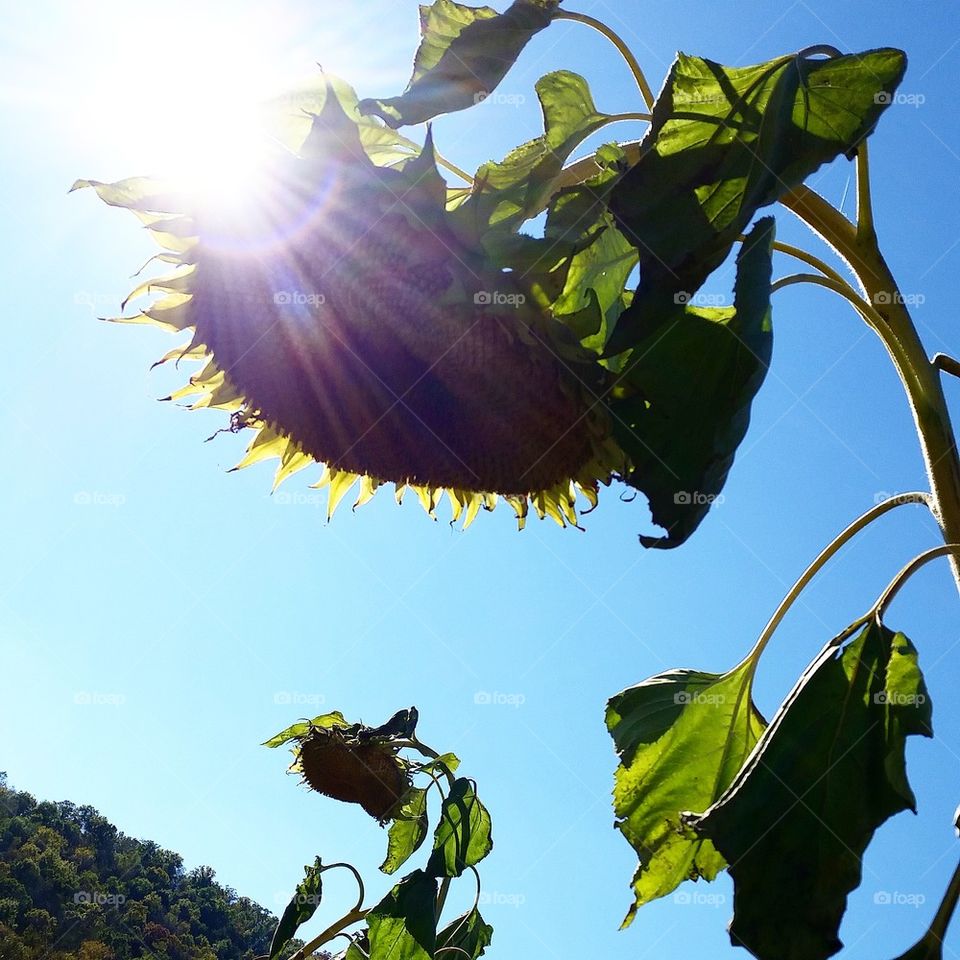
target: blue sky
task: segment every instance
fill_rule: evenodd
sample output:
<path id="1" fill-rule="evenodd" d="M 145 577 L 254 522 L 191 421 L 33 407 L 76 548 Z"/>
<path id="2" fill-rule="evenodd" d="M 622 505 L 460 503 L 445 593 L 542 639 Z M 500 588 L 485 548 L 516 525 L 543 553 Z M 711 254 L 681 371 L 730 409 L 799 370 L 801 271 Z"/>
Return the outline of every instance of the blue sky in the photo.
<path id="1" fill-rule="evenodd" d="M 269 467 L 226 474 L 242 453 L 242 437 L 203 442 L 224 419 L 155 402 L 183 382 L 184 373 L 147 368 L 177 341 L 158 331 L 101 324 L 95 317 L 117 311 L 131 274 L 154 249 L 133 218 L 66 190 L 77 176 L 109 180 L 147 171 L 177 140 L 199 57 L 221 62 L 219 96 L 262 82 L 264 95 L 322 65 L 353 83 L 361 95 L 393 95 L 403 88 L 416 42 L 416 6 L 405 2 L 259 4 L 103 2 L 92 10 L 41 0 L 9 11 L 0 46 L 5 145 L 0 161 L 6 227 L 1 235 L 6 327 L 1 395 L 4 413 L 0 621 L 6 660 L 0 679 L 1 763 L 13 784 L 45 798 L 91 803 L 128 833 L 155 840 L 277 911 L 312 857 L 350 860 L 364 870 L 374 894 L 386 836 L 360 811 L 311 796 L 283 773 L 288 759 L 257 744 L 299 716 L 340 708 L 350 718 L 378 724 L 399 707 L 418 705 L 424 741 L 458 753 L 494 817 L 495 851 L 482 869 L 496 955 L 686 958 L 693 949 L 723 955 L 732 893 L 726 877 L 707 889 L 710 902 L 652 904 L 621 934 L 635 854 L 612 828 L 609 795 L 615 758 L 602 719 L 610 694 L 675 665 L 722 671 L 740 659 L 793 579 L 827 540 L 884 494 L 922 488 L 924 478 L 909 411 L 882 347 L 841 301 L 822 290 L 793 287 L 776 294 L 774 362 L 720 506 L 678 552 L 643 552 L 635 534 L 652 531 L 646 506 L 606 490 L 584 533 L 534 521 L 520 534 L 505 507 L 462 533 L 383 493 L 354 515 L 344 506 L 330 525 L 304 472 L 271 497 Z M 618 4 L 570 0 L 623 33 L 657 89 L 676 49 L 742 65 L 822 42 L 852 51 L 890 44 L 907 49 L 911 64 L 901 90 L 914 100 L 890 107 L 871 146 L 878 230 L 902 290 L 923 299 L 913 314 L 930 351 L 951 349 L 954 301 L 950 284 L 960 268 L 960 127 L 956 107 L 960 38 L 950 6 L 925 0 L 883 7 L 870 3 Z M 909 767 L 921 811 L 889 822 L 871 847 L 842 932 L 850 957 L 894 957 L 924 930 L 959 853 L 951 827 L 960 755 L 960 703 L 952 679 L 960 652 L 954 589 L 944 562 L 919 573 L 895 603 L 888 621 L 914 638 L 933 698 L 936 740 L 909 744 Z M 905 506 L 859 537 L 807 591 L 765 654 L 757 696 L 768 718 L 822 643 L 868 606 L 904 562 L 939 539 L 923 510 Z M 470 169 L 540 131 L 532 84 L 544 71 L 565 67 L 585 74 L 603 111 L 639 110 L 629 73 L 606 42 L 576 24 L 558 24 L 534 40 L 500 90 L 515 96 L 436 122 L 437 147 Z M 851 165 L 840 163 L 813 178 L 817 190 L 852 209 Z M 317 928 L 352 903 L 353 889 L 333 880 Z M 779 238 L 817 247 L 786 211 L 778 210 Z M 217 23 L 230 23 L 217 41 L 189 42 Z M 710 283 L 725 293 L 733 280 L 727 266 Z M 512 704 L 478 703 L 484 693 L 512 695 Z M 960 952 L 960 926 L 947 941 L 948 957 Z M 899 905 L 874 903 L 883 892 L 904 894 Z"/>

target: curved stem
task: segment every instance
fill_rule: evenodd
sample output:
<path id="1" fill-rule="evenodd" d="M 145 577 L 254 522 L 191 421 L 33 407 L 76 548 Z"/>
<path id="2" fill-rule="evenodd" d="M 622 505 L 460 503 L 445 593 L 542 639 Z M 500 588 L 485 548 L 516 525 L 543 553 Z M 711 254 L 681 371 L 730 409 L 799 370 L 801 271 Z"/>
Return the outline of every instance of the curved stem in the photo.
<path id="1" fill-rule="evenodd" d="M 869 304 L 857 295 L 853 289 L 843 280 L 836 280 L 830 277 L 811 274 L 794 274 L 779 279 L 771 285 L 771 293 L 788 286 L 800 283 L 809 283 L 822 286 L 835 292 L 849 301 L 860 314 L 874 326 L 883 324 L 883 320 Z"/>
<path id="2" fill-rule="evenodd" d="M 610 123 L 622 121 L 631 121 L 652 122 L 652 114 L 644 112 L 626 112 L 624 113 L 609 115 L 607 122 Z"/>
<path id="3" fill-rule="evenodd" d="M 933 356 L 931 363 L 939 370 L 949 374 L 955 377 L 960 377 L 960 361 L 944 353 L 938 353 Z"/>
<path id="4" fill-rule="evenodd" d="M 345 862 L 339 862 L 322 866 L 320 872 L 322 873 L 337 868 L 345 868 L 352 872 L 358 885 L 358 899 L 355 906 L 351 912 L 355 912 L 361 910 L 365 895 L 364 883 L 360 874 L 354 866 Z"/>
<path id="5" fill-rule="evenodd" d="M 883 515 L 901 505 L 911 503 L 924 503 L 932 507 L 932 500 L 929 494 L 922 492 L 911 492 L 887 499 L 876 505 L 855 520 L 827 545 L 807 568 L 791 588 L 772 615 L 754 646 L 745 659 L 756 663 L 779 625 L 793 604 L 805 588 L 816 575 L 836 553 L 864 528 Z"/>
<path id="6" fill-rule="evenodd" d="M 332 939 L 348 927 L 364 919 L 370 910 L 353 910 L 303 946 L 289 960 L 303 960 L 316 950 Z"/>
<path id="7" fill-rule="evenodd" d="M 955 557 L 960 554 L 960 543 L 949 543 L 928 550 L 916 557 L 901 570 L 876 601 L 872 609 L 878 618 L 882 618 L 884 611 L 911 576 L 929 562 L 943 556 L 950 555 Z"/>
<path id="8" fill-rule="evenodd" d="M 808 251 L 781 241 L 774 241 L 773 249 L 777 252 L 783 253 L 809 265 L 820 271 L 824 275 L 838 283 L 849 285 L 839 272 L 830 267 L 827 263 Z M 746 239 L 746 235 L 742 235 L 738 238 L 738 242 L 743 243 Z"/>
<path id="9" fill-rule="evenodd" d="M 586 14 L 568 11 L 556 11 L 553 15 L 553 20 L 567 20 L 581 23 L 591 27 L 603 35 L 614 44 L 631 70 L 643 98 L 648 108 L 652 109 L 655 99 L 641 67 L 632 52 L 620 36 L 604 23 Z"/>
<path id="10" fill-rule="evenodd" d="M 935 514 L 946 543 L 960 543 L 960 468 L 955 437 L 938 371 L 928 358 L 892 275 L 879 250 L 875 235 L 860 236 L 855 226 L 828 202 L 807 187 L 799 187 L 784 195 L 780 201 L 826 241 L 852 269 L 873 312 L 883 320 L 882 324 L 865 317 L 885 345 L 906 391 L 930 482 Z M 957 585 L 960 590 L 960 564 L 953 554 L 951 564 Z"/>

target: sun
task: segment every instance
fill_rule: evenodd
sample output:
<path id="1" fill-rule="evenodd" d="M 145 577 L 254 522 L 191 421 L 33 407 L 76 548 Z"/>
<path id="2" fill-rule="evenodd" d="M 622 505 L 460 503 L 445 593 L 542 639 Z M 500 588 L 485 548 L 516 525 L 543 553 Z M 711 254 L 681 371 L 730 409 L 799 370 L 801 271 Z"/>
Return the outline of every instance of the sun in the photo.
<path id="1" fill-rule="evenodd" d="M 85 72 L 74 117 L 82 136 L 120 168 L 166 179 L 213 200 L 236 202 L 256 188 L 271 141 L 260 124 L 263 102 L 290 86 L 295 68 L 301 77 L 313 64 L 291 52 L 284 36 L 278 34 L 276 20 L 249 8 L 220 9 L 218 4 L 181 4 L 169 3 L 161 19 L 154 8 L 133 3 L 116 6 L 115 22 L 121 34 L 107 56 L 94 57 Z M 96 12 L 100 25 L 115 19 L 103 6 Z"/>

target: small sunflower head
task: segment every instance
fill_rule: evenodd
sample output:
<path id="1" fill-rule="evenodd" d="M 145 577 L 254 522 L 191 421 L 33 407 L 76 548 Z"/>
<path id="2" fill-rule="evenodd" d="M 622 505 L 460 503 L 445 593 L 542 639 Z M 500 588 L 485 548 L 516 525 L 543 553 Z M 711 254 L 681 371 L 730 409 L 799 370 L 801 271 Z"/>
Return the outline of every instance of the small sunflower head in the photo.
<path id="1" fill-rule="evenodd" d="M 530 503 L 540 515 L 576 524 L 575 501 L 579 491 L 594 505 L 598 488 L 625 465 L 602 402 L 608 372 L 526 291 L 521 275 L 492 262 L 451 217 L 452 196 L 437 169 L 430 135 L 420 153 L 398 147 L 401 139 L 372 118 L 359 118 L 352 92 L 338 94 L 328 82 L 322 107 L 309 118 L 309 130 L 293 150 L 277 150 L 267 169 L 269 187 L 234 212 L 206 199 L 176 194 L 149 180 L 94 185 L 106 201 L 134 209 L 166 247 L 164 258 L 182 264 L 176 275 L 146 283 L 136 293 L 159 289 L 168 295 L 137 318 L 193 332 L 193 341 L 173 356 L 207 357 L 207 367 L 175 396 L 202 395 L 194 405 L 230 409 L 233 429 L 249 427 L 257 432 L 240 467 L 272 455 L 281 457 L 278 480 L 314 461 L 327 467 L 319 485 L 330 486 L 330 512 L 359 479 L 362 503 L 384 482 L 414 489 L 431 514 L 446 490 L 455 516 L 470 521 L 502 495 L 524 521 Z M 339 748 L 327 737 L 309 748 L 334 756 Z"/>

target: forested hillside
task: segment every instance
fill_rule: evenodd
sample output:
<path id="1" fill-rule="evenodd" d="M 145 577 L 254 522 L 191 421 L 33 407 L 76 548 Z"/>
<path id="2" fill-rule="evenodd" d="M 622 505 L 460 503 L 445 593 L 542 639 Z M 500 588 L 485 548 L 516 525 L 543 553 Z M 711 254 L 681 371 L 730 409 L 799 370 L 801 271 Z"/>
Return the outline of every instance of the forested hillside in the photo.
<path id="1" fill-rule="evenodd" d="M 8 787 L 5 774 L 0 773 L 0 959 L 7 960 L 122 960 L 144 957 L 178 960 L 248 960 L 267 952 L 276 920 L 268 910 L 216 882 L 209 866 L 186 871 L 181 857 L 151 842 L 128 838 L 90 806 L 42 801 Z"/>

